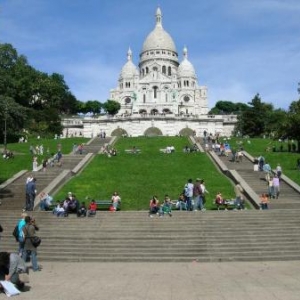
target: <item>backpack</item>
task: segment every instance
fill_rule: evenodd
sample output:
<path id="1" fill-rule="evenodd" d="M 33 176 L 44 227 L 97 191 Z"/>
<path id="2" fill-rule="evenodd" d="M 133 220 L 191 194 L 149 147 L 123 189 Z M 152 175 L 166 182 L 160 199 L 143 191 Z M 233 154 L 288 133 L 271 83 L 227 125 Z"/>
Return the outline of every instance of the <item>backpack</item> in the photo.
<path id="1" fill-rule="evenodd" d="M 19 240 L 19 234 L 18 225 L 16 225 L 12 233 L 12 234 L 15 238 L 18 243 Z"/>
<path id="2" fill-rule="evenodd" d="M 187 197 L 189 195 L 189 191 L 187 183 L 184 187 L 183 192 L 181 193 L 185 194 L 183 195 Z"/>

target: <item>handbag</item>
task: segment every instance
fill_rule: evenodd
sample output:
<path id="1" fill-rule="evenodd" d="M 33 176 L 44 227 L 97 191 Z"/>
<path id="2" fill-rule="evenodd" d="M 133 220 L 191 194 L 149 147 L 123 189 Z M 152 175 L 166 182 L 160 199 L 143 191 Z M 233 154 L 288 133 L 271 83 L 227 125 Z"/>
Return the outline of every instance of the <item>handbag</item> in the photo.
<path id="1" fill-rule="evenodd" d="M 30 238 L 30 240 L 33 246 L 36 248 L 41 244 L 41 238 L 35 235 L 36 236 L 28 236 L 28 226 L 25 227 L 26 231 L 25 237 L 28 238 Z"/>
<path id="2" fill-rule="evenodd" d="M 37 236 L 33 236 L 32 238 L 31 236 L 31 242 L 33 246 L 37 248 L 41 243 L 41 238 Z"/>

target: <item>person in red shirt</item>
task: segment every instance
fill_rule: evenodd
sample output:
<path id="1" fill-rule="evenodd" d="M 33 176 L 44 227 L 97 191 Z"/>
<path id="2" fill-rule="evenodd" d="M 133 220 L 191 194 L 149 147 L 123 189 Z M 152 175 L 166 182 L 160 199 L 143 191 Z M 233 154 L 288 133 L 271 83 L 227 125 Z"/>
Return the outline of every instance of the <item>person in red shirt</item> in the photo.
<path id="1" fill-rule="evenodd" d="M 96 215 L 97 207 L 97 203 L 96 205 L 95 200 L 92 200 L 90 204 L 89 205 L 88 210 L 88 214 L 89 218 L 90 216 L 94 216 Z"/>

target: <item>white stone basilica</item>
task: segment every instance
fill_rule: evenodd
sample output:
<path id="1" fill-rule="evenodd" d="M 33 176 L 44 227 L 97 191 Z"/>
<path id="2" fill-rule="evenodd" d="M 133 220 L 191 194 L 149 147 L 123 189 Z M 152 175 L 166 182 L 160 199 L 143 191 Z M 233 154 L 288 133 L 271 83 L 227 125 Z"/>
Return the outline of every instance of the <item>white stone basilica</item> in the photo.
<path id="1" fill-rule="evenodd" d="M 178 54 L 173 39 L 164 29 L 162 23 L 162 14 L 159 7 L 156 12 L 156 22 L 155 27 L 145 40 L 141 51 L 138 69 L 133 62 L 131 49 L 128 50 L 127 57 L 127 61 L 123 67 L 119 76 L 118 87 L 110 91 L 110 99 L 117 101 L 122 105 L 119 114 L 166 114 L 205 115 L 208 113 L 207 96 L 207 87 L 198 85 L 196 73 L 194 67 L 188 59 L 188 51 L 185 46 L 183 50 L 183 60 L 179 64 Z"/>
<path id="2" fill-rule="evenodd" d="M 178 54 L 173 39 L 164 29 L 162 23 L 162 14 L 159 7 L 155 14 L 156 20 L 154 29 L 149 33 L 144 42 L 140 55 L 140 60 L 137 68 L 133 61 L 131 48 L 127 53 L 127 61 L 121 70 L 118 81 L 118 86 L 110 91 L 110 99 L 120 103 L 121 108 L 117 115 L 113 116 L 106 115 L 98 117 L 86 117 L 82 119 L 63 119 L 64 131 L 65 136 L 67 131 L 69 135 L 81 134 L 87 137 L 94 137 L 104 132 L 109 136 L 120 135 L 137 136 L 166 135 L 170 136 L 195 134 L 199 136 L 205 131 L 214 134 L 218 133 L 225 136 L 230 136 L 236 122 L 236 116 L 208 115 L 207 87 L 198 85 L 196 72 L 188 57 L 188 51 L 186 47 L 183 48 L 183 60 L 179 62 Z"/>

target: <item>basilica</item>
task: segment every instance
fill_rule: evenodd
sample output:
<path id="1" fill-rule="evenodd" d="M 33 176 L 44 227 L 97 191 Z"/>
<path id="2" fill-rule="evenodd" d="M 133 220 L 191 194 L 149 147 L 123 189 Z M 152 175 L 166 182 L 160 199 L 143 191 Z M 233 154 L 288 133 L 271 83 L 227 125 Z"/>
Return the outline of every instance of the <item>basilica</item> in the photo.
<path id="1" fill-rule="evenodd" d="M 153 115 L 157 114 L 192 115 L 205 115 L 208 113 L 207 94 L 207 87 L 198 85 L 196 72 L 192 64 L 188 58 L 188 49 L 184 46 L 182 59 L 180 62 L 179 57 L 174 41 L 168 32 L 163 29 L 162 14 L 160 8 L 157 8 L 154 29 L 149 33 L 144 42 L 139 56 L 140 60 L 137 67 L 132 60 L 132 52 L 129 48 L 127 55 L 127 61 L 124 65 L 120 73 L 117 88 L 110 91 L 110 99 L 119 102 L 121 106 L 120 114 L 149 114 Z"/>
<path id="2" fill-rule="evenodd" d="M 132 56 L 132 48 L 127 50 L 127 59 L 120 71 L 116 87 L 110 90 L 109 99 L 120 103 L 120 109 L 115 116 L 103 115 L 99 117 L 88 117 L 78 120 L 64 119 L 63 124 L 65 129 L 63 133 L 74 134 L 79 133 L 87 137 L 96 136 L 103 132 L 110 136 L 118 135 L 137 136 L 166 135 L 170 136 L 181 135 L 201 135 L 205 132 L 230 136 L 236 122 L 236 116 L 208 115 L 207 87 L 198 83 L 197 75 L 193 65 L 189 60 L 188 49 L 184 45 L 180 58 L 171 35 L 163 28 L 163 17 L 161 9 L 157 7 L 154 22 L 154 28 L 145 38 L 139 57 L 138 66 L 134 62 Z"/>

